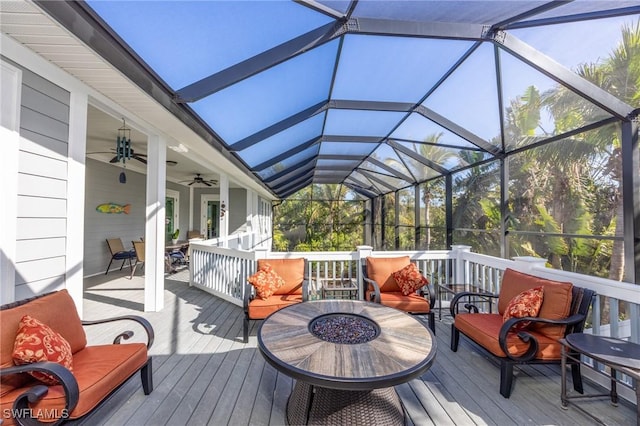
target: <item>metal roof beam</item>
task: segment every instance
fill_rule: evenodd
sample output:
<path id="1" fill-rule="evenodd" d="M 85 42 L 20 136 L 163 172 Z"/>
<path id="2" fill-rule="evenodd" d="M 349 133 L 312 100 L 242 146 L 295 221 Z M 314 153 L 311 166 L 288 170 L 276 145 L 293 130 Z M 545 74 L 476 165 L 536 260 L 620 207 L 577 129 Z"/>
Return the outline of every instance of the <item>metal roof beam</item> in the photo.
<path id="1" fill-rule="evenodd" d="M 385 138 L 383 137 L 359 136 L 332 135 L 323 135 L 321 142 L 342 142 L 365 143 L 379 143 Z"/>
<path id="2" fill-rule="evenodd" d="M 319 113 L 321 113 L 327 109 L 327 101 L 322 101 L 302 111 L 284 119 L 237 142 L 231 145 L 230 144 L 230 149 L 237 152 L 245 149 L 267 138 L 279 133 L 308 119 Z"/>
<path id="3" fill-rule="evenodd" d="M 316 47 L 326 43 L 344 34 L 346 29 L 344 20 L 338 20 L 315 29 L 261 53 L 230 67 L 204 78 L 181 89 L 176 92 L 176 102 L 194 102 L 210 95 L 294 57 Z"/>
<path id="4" fill-rule="evenodd" d="M 432 110 L 421 105 L 419 105 L 415 111 L 426 118 L 466 140 L 482 149 L 494 155 L 500 154 L 500 149 L 471 132 Z"/>
<path id="5" fill-rule="evenodd" d="M 610 9 L 583 13 L 539 19 L 510 23 L 503 28 L 507 30 L 542 26 L 585 21 L 590 20 L 617 17 L 638 14 L 640 14 L 640 6 L 631 6 L 624 8 Z"/>
<path id="6" fill-rule="evenodd" d="M 257 165 L 253 168 L 256 171 L 260 171 L 266 168 L 274 165 L 288 158 L 305 150 L 317 143 L 321 138 L 317 137 L 301 144 L 274 157 L 264 162 Z"/>
<path id="7" fill-rule="evenodd" d="M 624 102 L 555 61 L 506 31 L 497 31 L 492 38 L 493 42 L 521 60 L 555 81 L 567 87 L 576 93 L 604 110 L 621 119 L 625 119 L 633 112 L 633 108 Z"/>
<path id="8" fill-rule="evenodd" d="M 347 32 L 351 34 L 362 34 L 385 35 L 412 37 L 439 38 L 471 40 L 481 40 L 484 26 L 481 24 L 446 22 L 425 22 L 393 20 L 369 18 L 351 18 L 347 23 Z"/>
<path id="9" fill-rule="evenodd" d="M 309 179 L 312 179 L 314 175 L 314 171 L 312 170 L 308 172 L 296 175 L 295 177 L 282 183 L 278 185 L 273 186 L 272 189 L 276 192 L 280 192 L 285 191 L 289 188 Z"/>
<path id="10" fill-rule="evenodd" d="M 352 155 L 330 154 L 322 154 L 317 157 L 320 161 L 321 159 L 328 160 L 345 160 L 360 161 L 362 160 L 366 157 L 362 155 Z"/>
<path id="11" fill-rule="evenodd" d="M 352 181 L 358 186 L 368 191 L 370 191 L 375 188 L 371 183 L 368 184 L 360 180 L 355 178 L 351 175 L 346 178 L 345 181 L 349 181 L 348 180 Z"/>
<path id="12" fill-rule="evenodd" d="M 372 157 L 365 158 L 365 160 L 385 170 L 394 175 L 400 179 L 407 181 L 409 183 L 415 182 L 415 179 L 396 170 L 384 163 Z"/>
<path id="13" fill-rule="evenodd" d="M 375 176 L 374 173 L 369 171 L 360 169 L 359 172 L 369 179 L 387 188 L 392 191 L 394 191 L 398 189 L 394 186 Z"/>
<path id="14" fill-rule="evenodd" d="M 342 183 L 355 192 L 366 197 L 370 199 L 378 196 L 378 194 L 372 193 L 363 189 L 359 187 L 346 182 Z"/>
<path id="15" fill-rule="evenodd" d="M 313 183 L 313 179 L 310 179 L 291 189 L 287 191 L 282 193 L 281 196 L 282 198 L 286 198 L 296 192 Z"/>
<path id="16" fill-rule="evenodd" d="M 534 16 L 547 11 L 572 2 L 573 0 L 556 0 L 546 3 L 534 8 L 520 14 L 504 20 L 492 25 L 490 31 L 502 28 L 510 23 L 520 21 L 529 17 Z"/>
<path id="17" fill-rule="evenodd" d="M 400 152 L 404 154 L 426 166 L 431 168 L 441 174 L 445 174 L 449 173 L 449 170 L 430 160 L 396 142 L 391 140 L 387 141 L 387 142 L 391 147 Z"/>
<path id="18" fill-rule="evenodd" d="M 294 0 L 294 2 L 306 7 L 335 19 L 339 19 L 346 18 L 344 14 L 317 1 L 313 0 Z"/>
<path id="19" fill-rule="evenodd" d="M 310 162 L 305 160 L 279 172 L 272 176 L 263 180 L 268 185 L 272 184 L 277 186 L 278 185 L 277 181 L 285 180 L 291 175 L 295 173 L 303 173 L 314 169 L 315 165 L 315 161 Z"/>
<path id="20" fill-rule="evenodd" d="M 328 108 L 340 109 L 363 110 L 391 111 L 394 112 L 409 112 L 414 108 L 414 104 L 410 103 L 396 102 L 374 101 L 344 100 L 331 100 L 328 104 Z"/>

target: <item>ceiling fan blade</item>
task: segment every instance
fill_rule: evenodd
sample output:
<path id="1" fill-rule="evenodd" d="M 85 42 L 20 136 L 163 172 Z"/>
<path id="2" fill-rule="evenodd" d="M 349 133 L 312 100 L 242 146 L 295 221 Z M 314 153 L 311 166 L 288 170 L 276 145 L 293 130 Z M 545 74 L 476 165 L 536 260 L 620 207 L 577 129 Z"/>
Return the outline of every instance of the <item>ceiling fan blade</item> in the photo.
<path id="1" fill-rule="evenodd" d="M 190 186 L 194 184 L 196 182 L 194 181 L 191 182 L 187 185 Z"/>
<path id="2" fill-rule="evenodd" d="M 146 159 L 141 157 L 140 154 L 136 154 L 131 158 L 133 158 L 143 163 L 143 164 L 147 164 L 147 160 Z"/>
<path id="3" fill-rule="evenodd" d="M 119 161 L 117 156 L 115 156 L 108 162 L 111 163 L 118 163 Z"/>
<path id="4" fill-rule="evenodd" d="M 205 181 L 201 182 L 203 183 L 207 186 L 210 187 L 211 185 L 211 184 Z"/>

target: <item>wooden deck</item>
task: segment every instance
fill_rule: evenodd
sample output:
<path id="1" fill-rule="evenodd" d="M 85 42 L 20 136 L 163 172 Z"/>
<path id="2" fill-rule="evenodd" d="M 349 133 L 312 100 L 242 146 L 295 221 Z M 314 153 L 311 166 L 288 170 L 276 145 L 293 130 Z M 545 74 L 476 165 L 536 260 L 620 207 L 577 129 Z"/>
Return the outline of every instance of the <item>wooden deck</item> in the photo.
<path id="1" fill-rule="evenodd" d="M 188 285 L 188 270 L 166 277 L 165 308 L 162 312 L 143 313 L 143 279 L 138 276 L 131 280 L 117 277 L 126 275 L 116 272 L 85 280 L 84 312 L 87 320 L 132 313 L 146 317 L 154 326 L 156 338 L 152 348 L 155 390 L 146 397 L 142 391 L 138 374 L 80 424 L 96 425 L 286 425 L 285 411 L 288 396 L 292 388 L 292 379 L 279 373 L 266 363 L 256 347 L 256 323 L 252 328 L 248 344 L 242 344 L 242 309 Z M 499 366 L 463 337 L 458 352 L 449 350 L 450 318 L 444 317 L 436 323 L 438 351 L 435 362 L 430 370 L 420 378 L 396 387 L 401 399 L 410 425 L 525 425 L 588 425 L 593 424 L 636 425 L 635 406 L 621 404 L 615 408 L 605 398 L 578 402 L 593 418 L 571 405 L 564 411 L 560 404 L 560 375 L 558 366 L 540 366 L 517 369 L 512 398 L 504 399 L 499 393 Z M 96 344 L 111 341 L 113 334 L 113 324 L 87 328 L 89 344 Z M 587 384 L 587 392 L 596 391 Z"/>

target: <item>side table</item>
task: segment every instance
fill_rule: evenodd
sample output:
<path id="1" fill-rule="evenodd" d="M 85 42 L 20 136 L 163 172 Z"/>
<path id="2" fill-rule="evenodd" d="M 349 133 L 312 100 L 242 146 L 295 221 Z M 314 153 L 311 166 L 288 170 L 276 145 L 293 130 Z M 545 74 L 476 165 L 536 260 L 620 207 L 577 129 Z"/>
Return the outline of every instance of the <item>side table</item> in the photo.
<path id="1" fill-rule="evenodd" d="M 358 288 L 354 279 L 344 278 L 328 278 L 319 280 L 321 289 L 321 299 L 337 299 L 358 300 Z"/>
<path id="2" fill-rule="evenodd" d="M 636 384 L 635 388 L 637 408 L 637 424 L 640 426 L 640 345 L 620 339 L 581 333 L 573 333 L 560 340 L 562 344 L 561 373 L 562 377 L 561 390 L 561 400 L 563 409 L 567 407 L 570 399 L 588 398 L 609 396 L 613 404 L 617 404 L 618 398 L 616 386 L 619 379 L 616 373 L 621 372 L 635 380 Z M 609 393 L 601 394 L 567 396 L 566 367 L 568 359 L 589 366 L 579 359 L 581 354 L 607 365 L 611 370 L 611 388 Z"/>

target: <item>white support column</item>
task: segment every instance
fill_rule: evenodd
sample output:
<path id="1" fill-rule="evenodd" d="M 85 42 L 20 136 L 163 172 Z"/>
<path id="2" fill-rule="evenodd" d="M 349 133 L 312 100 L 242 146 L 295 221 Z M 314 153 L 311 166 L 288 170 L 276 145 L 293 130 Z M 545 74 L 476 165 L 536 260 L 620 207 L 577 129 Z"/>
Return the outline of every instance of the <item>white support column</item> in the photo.
<path id="1" fill-rule="evenodd" d="M 356 260 L 357 264 L 356 271 L 356 275 L 358 286 L 358 300 L 364 300 L 365 292 L 365 287 L 363 278 L 362 267 L 364 263 L 365 258 L 372 255 L 373 247 L 368 245 L 361 245 L 356 247 L 356 253 L 357 258 Z"/>
<path id="2" fill-rule="evenodd" d="M 66 287 L 74 301 L 80 318 L 83 318 L 83 282 L 84 240 L 85 183 L 86 140 L 87 128 L 88 102 L 87 94 L 72 90 L 70 99 L 69 141 L 68 146 L 67 179 L 67 225 L 66 248 Z"/>
<path id="3" fill-rule="evenodd" d="M 236 214 L 237 212 L 230 212 L 229 188 L 229 184 L 228 177 L 225 173 L 220 173 L 220 205 L 222 210 L 222 205 L 226 206 L 226 211 L 224 215 L 220 214 L 220 220 L 219 227 L 220 237 L 223 242 L 223 247 L 228 247 L 229 223 L 229 218 L 228 220 L 230 214 Z"/>
<path id="4" fill-rule="evenodd" d="M 194 215 L 194 190 L 193 186 L 189 186 L 189 226 L 188 231 L 194 230 L 194 223 L 193 219 Z"/>
<path id="5" fill-rule="evenodd" d="M 2 181 L 0 188 L 0 196 L 2 203 L 0 210 L 0 304 L 11 303 L 15 298 L 16 228 L 19 149 L 20 135 L 19 137 L 22 71 L 0 60 L 0 91 L 2 95 L 0 99 L 0 140 L 2 140 L 3 164 L 0 168 L 0 177 Z"/>
<path id="6" fill-rule="evenodd" d="M 164 243 L 165 215 L 166 173 L 166 140 L 156 135 L 150 135 L 147 148 L 147 154 L 146 207 L 145 248 L 145 285 L 144 308 L 145 312 L 156 312 L 162 310 L 164 306 L 164 256 L 165 252 Z"/>

